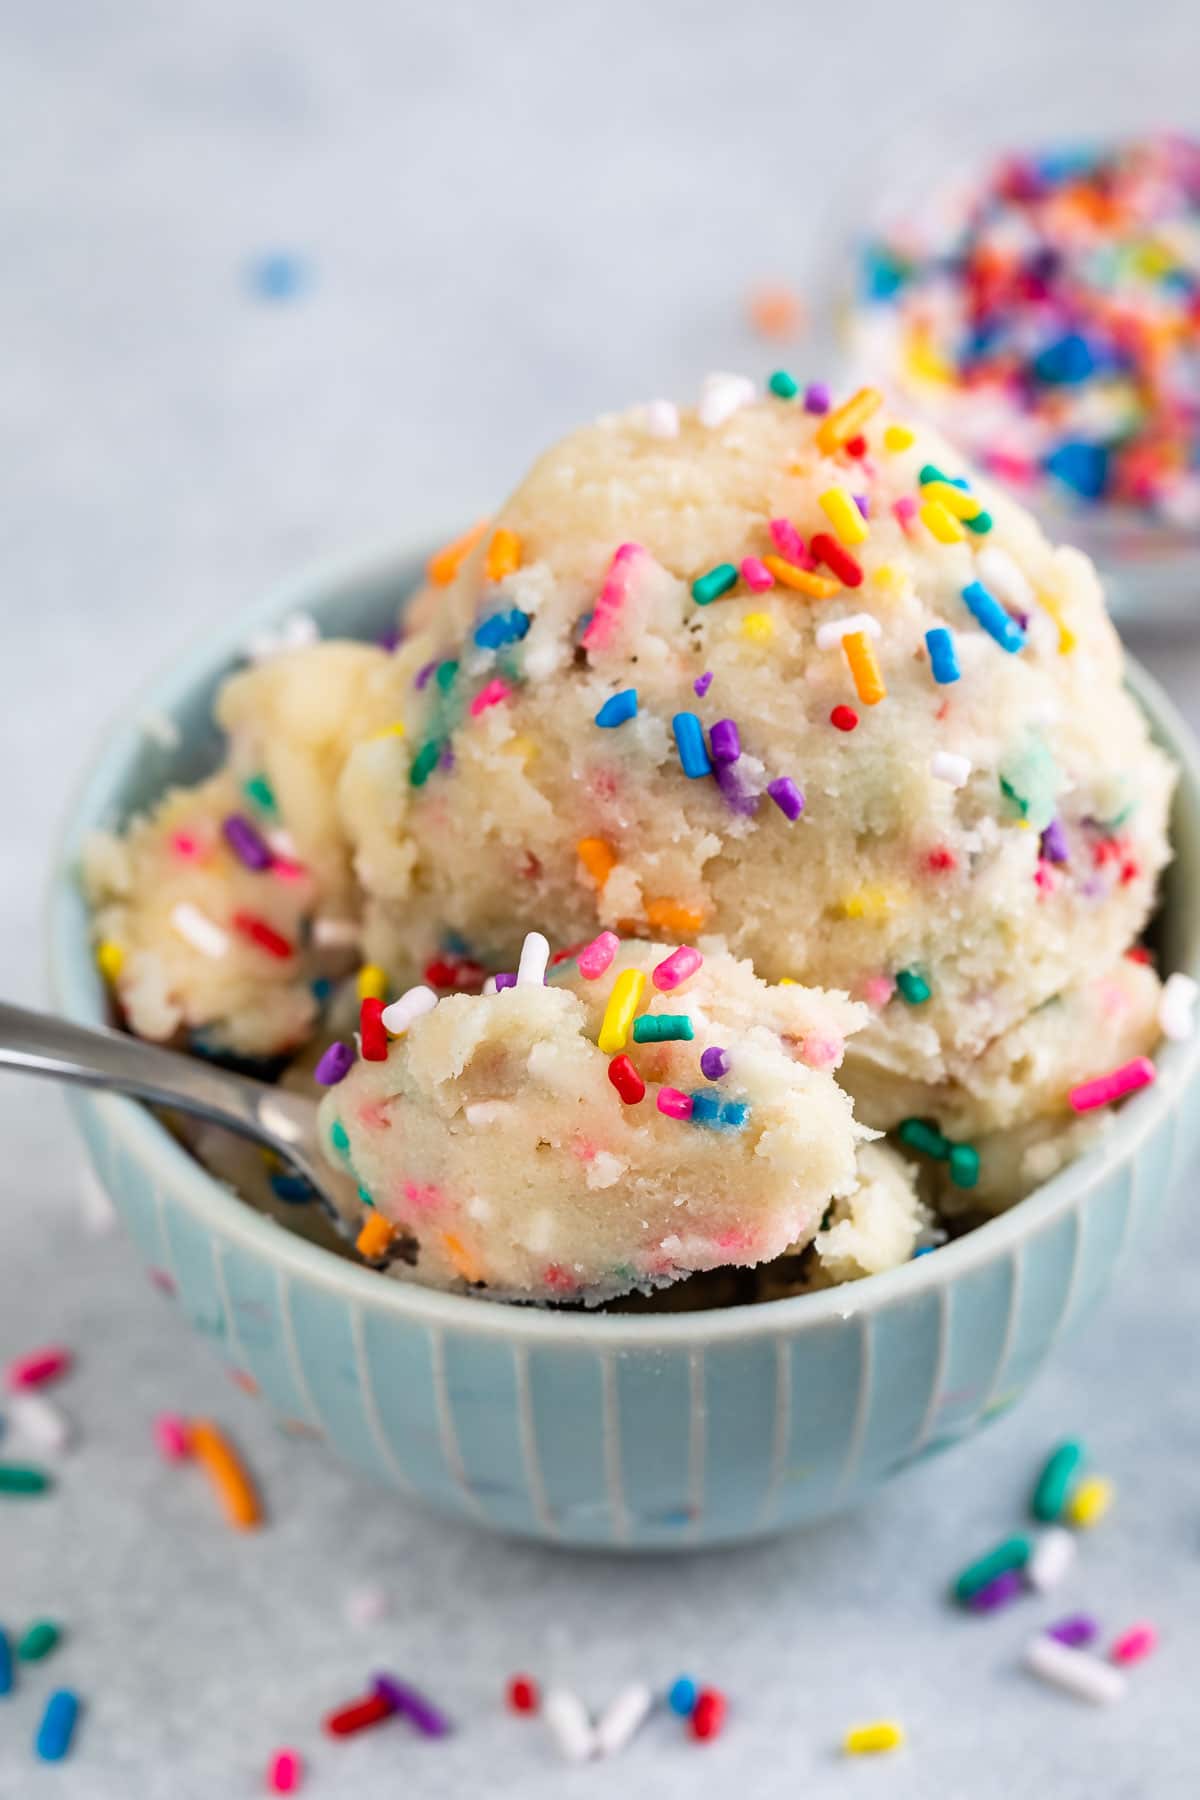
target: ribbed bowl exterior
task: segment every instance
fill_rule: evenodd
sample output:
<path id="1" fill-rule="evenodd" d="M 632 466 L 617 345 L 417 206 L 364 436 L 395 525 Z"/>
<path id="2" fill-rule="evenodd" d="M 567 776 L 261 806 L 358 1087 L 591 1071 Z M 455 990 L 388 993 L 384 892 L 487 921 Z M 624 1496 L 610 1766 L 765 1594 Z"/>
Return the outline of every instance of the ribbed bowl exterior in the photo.
<path id="1" fill-rule="evenodd" d="M 148 1264 L 170 1282 L 187 1317 L 287 1422 L 318 1432 L 348 1461 L 401 1492 L 501 1531 L 582 1546 L 656 1550 L 741 1541 L 816 1519 L 855 1503 L 912 1460 L 957 1442 L 1019 1398 L 1061 1336 L 1083 1317 L 1159 1216 L 1175 1170 L 1195 1146 L 1200 1058 L 1192 1045 L 1169 1046 L 1156 1085 L 1125 1106 L 1098 1148 L 1006 1216 L 902 1270 L 817 1295 L 713 1313 L 642 1316 L 550 1314 L 425 1291 L 379 1278 L 260 1218 L 208 1176 L 141 1107 L 109 1095 L 75 1094 L 72 1103 L 95 1167 Z M 80 838 L 200 766 L 211 741 L 207 709 L 239 639 L 231 633 L 158 686 L 141 707 L 167 710 L 183 727 L 184 749 L 168 771 L 132 721 L 108 743 L 70 820 L 52 899 L 53 980 L 61 1009 L 82 1020 L 103 1021 L 105 1000 L 91 961 L 75 870 Z M 1158 736 L 1185 764 L 1175 820 L 1176 858 L 1166 908 L 1168 965 L 1197 971 L 1200 910 L 1200 786 L 1187 733 L 1149 682 L 1134 681 Z M 319 576 L 270 600 L 240 626 L 239 636 L 300 605 L 359 633 L 411 585 L 417 558 L 394 555 Z"/>

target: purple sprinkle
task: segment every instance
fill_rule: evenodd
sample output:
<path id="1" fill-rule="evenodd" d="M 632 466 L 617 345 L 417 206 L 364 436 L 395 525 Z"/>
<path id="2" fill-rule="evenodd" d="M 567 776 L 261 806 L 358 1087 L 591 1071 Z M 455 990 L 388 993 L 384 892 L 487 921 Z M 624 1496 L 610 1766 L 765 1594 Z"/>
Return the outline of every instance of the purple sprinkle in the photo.
<path id="1" fill-rule="evenodd" d="M 336 1041 L 329 1046 L 320 1059 L 314 1071 L 314 1078 L 317 1083 L 326 1087 L 331 1087 L 341 1082 L 349 1072 L 355 1061 L 355 1051 L 344 1042 Z"/>
<path id="2" fill-rule="evenodd" d="M 222 822 L 222 832 L 231 849 L 244 866 L 252 870 L 261 871 L 269 868 L 274 860 L 271 850 L 250 821 L 241 814 L 231 814 Z"/>
<path id="3" fill-rule="evenodd" d="M 865 520 L 870 518 L 870 504 L 869 497 L 864 494 L 855 494 L 853 497 L 855 503 L 862 516 Z"/>
<path id="4" fill-rule="evenodd" d="M 723 1077 L 729 1070 L 729 1057 L 726 1050 L 717 1046 L 711 1046 L 703 1051 L 700 1060 L 700 1067 L 703 1074 L 709 1081 L 715 1081 Z"/>
<path id="5" fill-rule="evenodd" d="M 804 405 L 805 411 L 811 414 L 824 414 L 829 411 L 831 402 L 829 387 L 823 383 L 810 383 L 805 390 Z"/>
<path id="6" fill-rule="evenodd" d="M 728 765 L 737 761 L 741 753 L 740 737 L 736 723 L 729 719 L 721 719 L 710 729 L 710 743 L 712 758 L 715 763 Z"/>
<path id="7" fill-rule="evenodd" d="M 1092 1616 L 1080 1614 L 1070 1616 L 1048 1628 L 1046 1635 L 1070 1647 L 1082 1647 L 1092 1642 L 1098 1634 L 1099 1629 L 1097 1621 Z"/>
<path id="8" fill-rule="evenodd" d="M 424 1736 L 441 1737 L 451 1733 L 451 1722 L 416 1690 L 387 1674 L 376 1674 L 372 1683 L 373 1691 L 409 1720 Z"/>
<path id="9" fill-rule="evenodd" d="M 438 659 L 433 659 L 422 666 L 415 678 L 414 685 L 417 690 L 421 690 L 425 687 L 438 665 Z"/>
<path id="10" fill-rule="evenodd" d="M 395 651 L 402 640 L 402 630 L 398 627 L 393 627 L 382 634 L 377 641 L 379 647 L 389 654 Z"/>
<path id="11" fill-rule="evenodd" d="M 1069 859 L 1069 850 L 1064 829 L 1061 820 L 1055 816 L 1041 834 L 1040 844 L 1041 854 L 1047 861 L 1057 864 L 1066 863 Z"/>
<path id="12" fill-rule="evenodd" d="M 1015 1569 L 1009 1569 L 1004 1571 L 971 1596 L 968 1602 L 970 1609 L 977 1612 L 990 1612 L 999 1609 L 1013 1601 L 1023 1591 L 1024 1585 L 1020 1571 Z"/>
<path id="13" fill-rule="evenodd" d="M 448 740 L 444 745 L 439 758 L 438 767 L 444 771 L 452 771 L 455 765 L 455 753 L 451 744 Z"/>
<path id="14" fill-rule="evenodd" d="M 695 680 L 693 685 L 696 696 L 702 698 L 706 696 L 713 679 L 713 672 L 705 672 Z"/>
<path id="15" fill-rule="evenodd" d="M 776 779 L 769 783 L 766 790 L 769 796 L 789 820 L 794 821 L 799 818 L 804 809 L 804 797 L 790 778 L 785 776 Z"/>
<path id="16" fill-rule="evenodd" d="M 517 984 L 517 975 L 512 972 L 505 972 L 496 975 L 494 979 L 497 992 L 511 988 L 515 988 Z"/>
<path id="17" fill-rule="evenodd" d="M 760 796 L 747 790 L 744 786 L 734 765 L 718 762 L 714 769 L 714 777 L 730 810 L 741 816 L 752 817 L 757 812 Z"/>

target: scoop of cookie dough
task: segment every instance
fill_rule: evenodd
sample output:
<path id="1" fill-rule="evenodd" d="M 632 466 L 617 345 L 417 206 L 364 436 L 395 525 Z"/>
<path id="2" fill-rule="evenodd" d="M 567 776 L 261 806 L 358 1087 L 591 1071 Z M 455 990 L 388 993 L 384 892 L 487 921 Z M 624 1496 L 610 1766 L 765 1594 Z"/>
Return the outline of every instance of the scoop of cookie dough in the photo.
<path id="1" fill-rule="evenodd" d="M 446 997 L 388 1045 L 384 1061 L 360 1060 L 323 1102 L 322 1120 L 335 1166 L 347 1164 L 411 1263 L 399 1271 L 439 1287 L 480 1286 L 499 1297 L 592 1302 L 715 1267 L 759 1264 L 813 1239 L 831 1203 L 856 1191 L 856 1149 L 866 1136 L 834 1078 L 846 1035 L 862 1023 L 866 1010 L 840 995 L 765 983 L 728 955 L 685 955 L 669 960 L 662 946 L 627 941 L 599 973 L 606 947 L 555 968 L 546 986 L 537 978 L 488 995 Z"/>

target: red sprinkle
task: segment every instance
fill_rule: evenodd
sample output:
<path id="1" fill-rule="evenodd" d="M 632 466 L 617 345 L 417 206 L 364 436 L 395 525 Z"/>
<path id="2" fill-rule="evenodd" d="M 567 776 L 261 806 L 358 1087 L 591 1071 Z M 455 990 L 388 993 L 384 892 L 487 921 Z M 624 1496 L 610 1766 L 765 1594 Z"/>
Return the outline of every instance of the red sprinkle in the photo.
<path id="1" fill-rule="evenodd" d="M 388 1053 L 388 1036 L 381 1017 L 384 1007 L 382 999 L 368 997 L 363 999 L 360 1006 L 360 1023 L 361 1053 L 364 1060 L 378 1062 L 386 1061 Z"/>
<path id="2" fill-rule="evenodd" d="M 382 1722 L 393 1715 L 395 1709 L 389 1701 L 377 1692 L 326 1716 L 323 1727 L 328 1734 L 338 1736 L 348 1736 Z"/>
<path id="3" fill-rule="evenodd" d="M 269 954 L 282 960 L 290 958 L 294 953 L 294 948 L 290 941 L 277 931 L 266 921 L 255 915 L 243 912 L 236 912 L 233 921 L 236 930 Z"/>
<path id="4" fill-rule="evenodd" d="M 646 1090 L 645 1083 L 641 1077 L 627 1054 L 623 1053 L 612 1058 L 608 1066 L 608 1074 L 610 1081 L 625 1104 L 636 1104 L 644 1098 Z"/>
<path id="5" fill-rule="evenodd" d="M 519 1713 L 532 1713 L 538 1710 L 540 1702 L 540 1694 L 536 1684 L 529 1676 L 519 1675 L 511 1678 L 507 1686 L 506 1693 L 507 1703 L 512 1710 Z"/>
<path id="6" fill-rule="evenodd" d="M 931 870 L 938 871 L 954 870 L 957 866 L 957 861 L 953 852 L 945 846 L 939 846 L 930 852 L 927 859 L 928 866 Z"/>
<path id="7" fill-rule="evenodd" d="M 853 731 L 860 721 L 857 714 L 849 705 L 839 704 L 832 709 L 830 716 L 830 723 L 840 731 L 847 732 Z"/>
<path id="8" fill-rule="evenodd" d="M 720 1690 L 705 1688 L 700 1691 L 689 1719 L 689 1726 L 692 1736 L 701 1741 L 719 1736 L 724 1724 L 727 1704 L 725 1696 Z"/>
<path id="9" fill-rule="evenodd" d="M 436 958 L 427 965 L 424 972 L 424 982 L 434 988 L 467 991 L 481 987 L 487 973 L 482 966 L 470 960 L 452 961 L 442 958 Z"/>
<path id="10" fill-rule="evenodd" d="M 866 438 L 862 434 L 858 434 L 848 440 L 843 446 L 845 453 L 852 458 L 860 458 L 865 455 L 868 446 Z"/>
<path id="11" fill-rule="evenodd" d="M 863 582 L 863 570 L 860 564 L 832 534 L 822 532 L 814 535 L 810 541 L 810 549 L 813 555 L 826 565 L 847 587 L 858 588 Z"/>

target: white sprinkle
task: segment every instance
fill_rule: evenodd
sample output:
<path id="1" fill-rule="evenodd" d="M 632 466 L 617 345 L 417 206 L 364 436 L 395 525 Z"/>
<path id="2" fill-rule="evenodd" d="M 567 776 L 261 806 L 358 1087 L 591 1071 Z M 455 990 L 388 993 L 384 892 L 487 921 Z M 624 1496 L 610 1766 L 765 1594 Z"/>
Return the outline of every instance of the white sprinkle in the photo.
<path id="1" fill-rule="evenodd" d="M 7 1408 L 14 1434 L 27 1442 L 41 1452 L 60 1453 L 69 1447 L 75 1435 L 73 1427 L 65 1415 L 41 1394 L 21 1390 L 10 1395 Z"/>
<path id="2" fill-rule="evenodd" d="M 143 734 L 166 750 L 175 750 L 181 742 L 181 735 L 178 727 L 172 719 L 162 712 L 154 711 L 143 716 L 139 724 Z"/>
<path id="3" fill-rule="evenodd" d="M 170 920 L 175 932 L 195 950 L 215 960 L 223 957 L 229 952 L 229 935 L 193 903 L 185 901 L 176 904 L 171 910 Z"/>
<path id="4" fill-rule="evenodd" d="M 419 985 L 408 990 L 396 1000 L 382 1010 L 381 1020 L 386 1030 L 393 1036 L 400 1036 L 420 1017 L 432 1011 L 437 1004 L 437 996 L 430 988 Z"/>
<path id="5" fill-rule="evenodd" d="M 497 985 L 495 976 L 488 976 L 485 980 L 481 992 L 484 997 L 490 997 L 495 995 L 499 991 Z"/>
<path id="6" fill-rule="evenodd" d="M 1173 1041 L 1183 1041 L 1191 1038 L 1194 1033 L 1194 1008 L 1199 990 L 1196 981 L 1181 972 L 1175 972 L 1168 977 L 1159 1000 L 1158 1021 L 1164 1036 Z"/>
<path id="7" fill-rule="evenodd" d="M 502 1122 L 513 1114 L 515 1109 L 511 1103 L 497 1100 L 470 1103 L 464 1109 L 464 1115 L 468 1124 L 474 1128 L 485 1128 Z"/>
<path id="8" fill-rule="evenodd" d="M 704 379 L 698 409 L 698 416 L 701 424 L 710 429 L 721 426 L 740 409 L 754 402 L 757 396 L 755 384 L 746 376 L 715 371 Z"/>
<path id="9" fill-rule="evenodd" d="M 277 857 L 293 862 L 298 860 L 297 845 L 287 829 L 277 828 L 264 833 L 265 839 L 272 851 Z"/>
<path id="10" fill-rule="evenodd" d="M 843 618 L 825 622 L 817 628 L 816 641 L 818 649 L 825 650 L 837 647 L 846 635 L 853 632 L 865 632 L 868 636 L 878 639 L 882 634 L 882 628 L 878 620 L 864 612 Z"/>
<path id="11" fill-rule="evenodd" d="M 1005 605 L 1025 614 L 1035 611 L 1036 596 L 1030 581 L 1011 555 L 998 545 L 990 544 L 979 551 L 976 557 L 976 569 L 984 585 Z"/>
<path id="12" fill-rule="evenodd" d="M 348 1623 L 356 1628 L 365 1629 L 381 1621 L 389 1613 L 390 1605 L 386 1592 L 378 1586 L 366 1586 L 350 1591 L 345 1604 L 345 1616 Z"/>
<path id="13" fill-rule="evenodd" d="M 483 1197 L 476 1195 L 469 1198 L 466 1202 L 466 1211 L 471 1218 L 478 1222 L 486 1222 L 491 1219 L 493 1211 L 491 1203 Z"/>
<path id="14" fill-rule="evenodd" d="M 937 751 L 931 759 L 930 769 L 933 776 L 957 789 L 964 785 L 972 773 L 972 764 L 969 758 L 952 752 Z"/>
<path id="15" fill-rule="evenodd" d="M 523 1240 L 525 1247 L 535 1254 L 548 1254 L 555 1239 L 555 1216 L 548 1208 L 542 1208 L 534 1214 L 524 1233 Z"/>
<path id="16" fill-rule="evenodd" d="M 642 410 L 642 422 L 647 435 L 661 439 L 673 439 L 679 436 L 679 415 L 677 406 L 669 400 L 657 399 L 647 404 Z"/>
<path id="17" fill-rule="evenodd" d="M 281 655 L 307 647 L 319 640 L 320 632 L 315 621 L 308 614 L 292 614 L 281 622 L 277 628 L 258 633 L 250 639 L 246 649 L 247 656 L 254 663 L 268 662 Z"/>
<path id="18" fill-rule="evenodd" d="M 545 1695 L 542 1708 L 544 1720 L 564 1757 L 571 1762 L 581 1762 L 591 1758 L 595 1749 L 595 1738 L 587 1712 L 579 1698 L 572 1691 L 562 1688 L 552 1688 Z"/>
<path id="19" fill-rule="evenodd" d="M 1041 1679 L 1097 1705 L 1110 1705 L 1122 1699 L 1126 1690 L 1126 1678 L 1118 1669 L 1083 1651 L 1072 1648 L 1046 1636 L 1037 1636 L 1027 1646 L 1024 1657 L 1026 1667 Z"/>
<path id="20" fill-rule="evenodd" d="M 1073 1564 L 1077 1553 L 1077 1541 L 1075 1535 L 1065 1527 L 1054 1525 L 1037 1534 L 1031 1556 L 1026 1568 L 1026 1580 L 1038 1593 L 1047 1593 L 1057 1587 L 1066 1576 Z"/>
<path id="21" fill-rule="evenodd" d="M 598 1755 L 612 1755 L 625 1748 L 644 1722 L 653 1704 L 653 1694 L 649 1687 L 641 1683 L 634 1683 L 619 1692 L 602 1714 L 595 1728 L 595 1742 Z"/>
<path id="22" fill-rule="evenodd" d="M 361 932 L 357 923 L 350 919 L 318 915 L 314 918 L 312 929 L 314 943 L 321 948 L 355 948 L 360 944 Z"/>
<path id="23" fill-rule="evenodd" d="M 535 931 L 527 934 L 522 945 L 516 979 L 517 987 L 544 985 L 550 950 L 549 942 L 543 934 Z"/>

